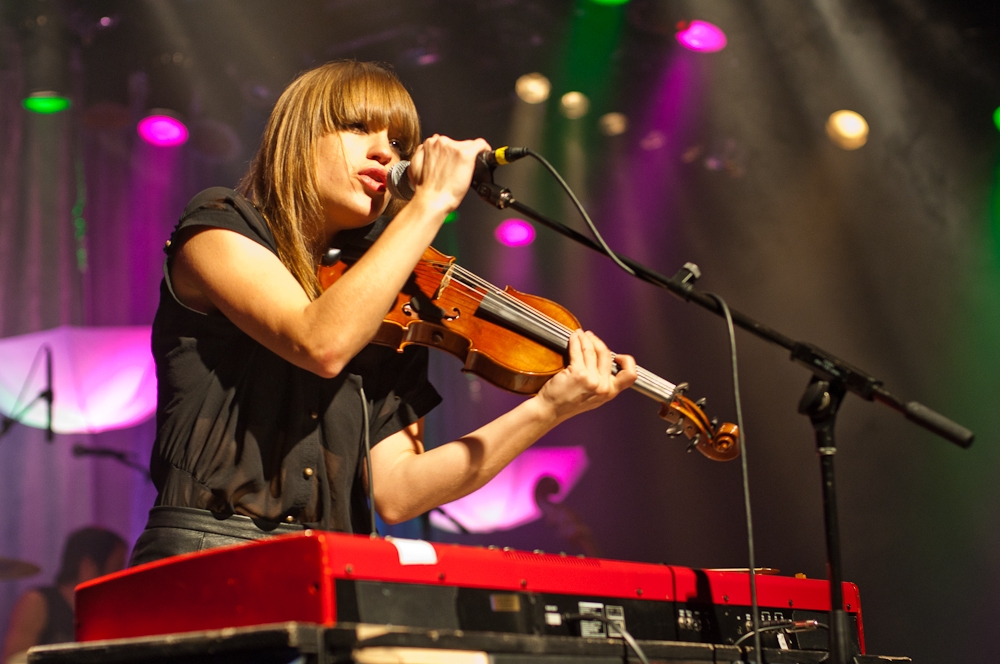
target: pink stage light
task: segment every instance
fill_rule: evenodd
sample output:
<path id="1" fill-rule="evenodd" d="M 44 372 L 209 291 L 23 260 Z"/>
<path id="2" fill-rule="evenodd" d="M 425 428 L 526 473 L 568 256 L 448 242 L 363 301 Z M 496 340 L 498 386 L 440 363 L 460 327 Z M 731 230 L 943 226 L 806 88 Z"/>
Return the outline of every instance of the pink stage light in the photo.
<path id="1" fill-rule="evenodd" d="M 150 348 L 150 326 L 88 328 L 64 326 L 44 331 L 0 339 L 0 411 L 7 415 L 12 415 L 19 395 L 40 349 L 47 344 L 52 350 L 53 390 L 53 430 L 58 433 L 93 433 L 136 425 L 151 416 L 156 408 L 156 383 L 155 368 Z M 46 428 L 47 410 L 44 400 L 40 400 L 23 415 L 22 423 L 37 428 Z M 39 358 L 34 375 L 24 391 L 28 402 L 45 388 L 45 361 Z M 23 399 L 17 406 L 18 411 L 26 405 Z"/>
<path id="2" fill-rule="evenodd" d="M 532 225 L 526 221 L 519 219 L 508 219 L 500 224 L 495 231 L 495 236 L 498 241 L 503 244 L 510 247 L 515 247 L 527 245 L 532 243 L 535 237 L 535 231 Z"/>
<path id="3" fill-rule="evenodd" d="M 146 142 L 156 146 L 168 147 L 182 145 L 188 140 L 189 134 L 187 127 L 178 119 L 167 115 L 148 115 L 140 121 L 137 128 L 138 133 Z"/>
<path id="4" fill-rule="evenodd" d="M 684 47 L 697 52 L 716 52 L 722 50 L 727 44 L 726 34 L 718 27 L 710 23 L 699 20 L 693 20 L 676 33 L 676 38 Z"/>
<path id="5" fill-rule="evenodd" d="M 458 531 L 451 519 L 473 533 L 484 533 L 510 529 L 538 519 L 543 515 L 535 501 L 535 487 L 542 478 L 548 476 L 554 478 L 559 483 L 560 491 L 548 499 L 556 504 L 562 502 L 587 468 L 588 461 L 584 447 L 555 447 L 551 448 L 531 448 L 525 451 L 488 483 L 468 496 L 444 505 L 440 508 L 448 517 L 431 511 L 430 520 L 435 527 L 451 532 Z"/>

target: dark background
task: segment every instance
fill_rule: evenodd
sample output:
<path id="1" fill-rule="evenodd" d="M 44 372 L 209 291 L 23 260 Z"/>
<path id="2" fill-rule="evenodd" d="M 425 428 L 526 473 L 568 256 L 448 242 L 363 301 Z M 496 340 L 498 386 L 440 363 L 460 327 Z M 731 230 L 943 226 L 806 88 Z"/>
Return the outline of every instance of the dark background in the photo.
<path id="1" fill-rule="evenodd" d="M 963 452 L 881 406 L 848 396 L 839 419 L 837 467 L 845 578 L 860 585 L 869 653 L 910 655 L 920 662 L 993 661 L 1000 642 L 993 624 L 1000 615 L 1000 502 L 996 422 L 1000 287 L 996 238 L 999 134 L 991 116 L 1000 103 L 1000 12 L 996 3 L 915 0 L 778 2 L 633 2 L 604 8 L 588 0 L 339 0 L 298 2 L 191 0 L 171 2 L 7 2 L 4 33 L 4 174 L 9 189 L 0 199 L 0 253 L 6 259 L 0 304 L 4 337 L 65 323 L 99 325 L 148 324 L 155 309 L 160 247 L 185 201 L 204 186 L 236 184 L 252 155 L 272 103 L 296 73 L 333 58 L 375 60 L 392 65 L 417 102 L 424 132 L 530 146 L 545 154 L 571 182 L 612 247 L 668 275 L 690 260 L 705 274 L 699 285 L 792 338 L 816 343 L 880 378 L 894 395 L 924 403 L 977 431 L 975 447 Z M 588 525 L 604 557 L 705 567 L 745 567 L 747 554 L 739 464 L 714 464 L 665 436 L 653 402 L 629 393 L 599 411 L 578 417 L 545 438 L 542 445 L 583 445 L 591 467 L 565 502 Z M 493 227 L 506 216 L 470 196 L 435 244 L 487 279 L 558 300 L 615 348 L 672 382 L 688 381 L 720 419 L 736 418 L 724 321 L 624 275 L 608 262 L 542 228 L 530 248 L 506 249 L 493 240 Z M 809 376 L 780 350 L 740 331 L 737 336 L 758 564 L 823 578 L 825 565 L 818 465 L 810 425 L 795 409 Z M 77 522 L 100 521 L 135 538 L 152 497 L 149 486 L 128 484 L 113 508 L 106 490 L 126 468 L 90 470 L 88 510 L 67 510 L 73 494 L 22 480 L 31 464 L 55 464 L 71 478 L 66 441 L 37 458 L 39 442 L 26 432 L 0 449 L 7 504 L 29 504 L 38 521 L 56 523 L 43 538 L 51 550 Z M 75 107 L 58 121 L 27 117 L 15 104 L 26 84 L 23 65 L 33 33 L 24 20 L 43 11 L 59 18 Z M 437 442 L 461 435 L 518 400 L 460 374 L 455 359 L 440 356 L 431 369 L 446 403 L 429 418 L 429 434 Z M 62 234 L 79 189 L 76 164 L 84 170 L 89 269 L 27 279 L 12 272 L 38 256 L 21 250 L 19 229 L 31 224 Z M 203 129 L 169 159 L 136 143 L 133 121 L 152 105 L 174 108 Z M 525 203 L 585 230 L 548 177 L 533 163 L 520 162 L 496 173 Z M 577 553 L 573 544 L 540 521 L 511 531 L 440 539 Z M 828 114 L 844 107 L 863 114 L 872 128 L 867 146 L 851 152 L 833 146 L 823 130 Z M 724 28 L 729 46 L 715 55 L 686 52 L 673 37 L 676 22 L 699 18 Z M 42 555 L 23 511 L 9 509 L 5 555 Z M 541 107 L 528 107 L 512 92 L 516 78 L 535 70 L 552 79 L 552 97 Z M 559 95 L 575 88 L 593 99 L 588 116 L 568 121 L 557 112 Z M 116 434 L 112 443 L 145 458 L 154 434 L 149 424 Z M 626 114 L 630 129 L 615 138 L 600 134 L 597 118 L 609 110 Z M 57 155 L 49 177 L 40 175 L 38 155 Z M 49 263 L 74 265 L 65 247 Z M 6 585 L 5 608 L 23 585 Z"/>

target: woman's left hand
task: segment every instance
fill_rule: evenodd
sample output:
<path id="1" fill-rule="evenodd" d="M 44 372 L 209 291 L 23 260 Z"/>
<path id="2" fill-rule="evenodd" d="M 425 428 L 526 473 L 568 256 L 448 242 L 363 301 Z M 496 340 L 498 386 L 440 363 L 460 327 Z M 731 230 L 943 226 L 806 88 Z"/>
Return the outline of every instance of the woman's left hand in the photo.
<path id="1" fill-rule="evenodd" d="M 580 413 L 593 409 L 613 399 L 623 390 L 631 386 L 637 378 L 636 363 L 630 355 L 613 355 L 601 339 L 589 331 L 576 330 L 571 334 L 568 347 L 570 361 L 567 367 L 550 379 L 539 392 L 536 398 L 550 408 L 555 418 L 561 421 Z M 614 362 L 619 368 L 616 374 L 611 373 Z"/>

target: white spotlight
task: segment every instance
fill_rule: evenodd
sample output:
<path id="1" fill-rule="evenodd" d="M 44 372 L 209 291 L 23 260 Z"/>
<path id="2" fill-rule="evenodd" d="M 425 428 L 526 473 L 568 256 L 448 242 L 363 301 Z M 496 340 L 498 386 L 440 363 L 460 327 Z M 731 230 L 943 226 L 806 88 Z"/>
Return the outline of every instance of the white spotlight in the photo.
<path id="1" fill-rule="evenodd" d="M 826 131 L 831 140 L 838 146 L 846 150 L 854 150 L 863 146 L 867 141 L 869 130 L 868 124 L 860 114 L 849 110 L 840 110 L 830 115 L 826 124 Z"/>
<path id="2" fill-rule="evenodd" d="M 549 96 L 551 85 L 549 80 L 542 74 L 536 72 L 523 75 L 517 79 L 515 86 L 516 94 L 525 102 L 531 104 L 538 104 L 547 100 Z"/>
<path id="3" fill-rule="evenodd" d="M 624 114 L 617 112 L 611 112 L 602 116 L 599 120 L 599 125 L 601 132 L 607 136 L 616 136 L 625 133 L 628 127 L 628 119 Z"/>
<path id="4" fill-rule="evenodd" d="M 570 119 L 577 119 L 584 116 L 588 112 L 590 103 L 588 98 L 581 92 L 574 91 L 566 93 L 562 96 L 560 104 L 560 109 L 563 115 Z"/>

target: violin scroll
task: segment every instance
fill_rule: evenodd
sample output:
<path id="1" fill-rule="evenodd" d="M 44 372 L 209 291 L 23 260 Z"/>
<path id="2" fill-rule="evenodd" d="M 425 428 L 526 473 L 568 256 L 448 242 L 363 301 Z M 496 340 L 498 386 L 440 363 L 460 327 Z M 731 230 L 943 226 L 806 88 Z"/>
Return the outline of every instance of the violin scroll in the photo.
<path id="1" fill-rule="evenodd" d="M 673 438 L 683 434 L 690 442 L 688 450 L 696 449 L 708 458 L 717 461 L 726 461 L 734 459 L 740 455 L 738 426 L 727 422 L 718 425 L 717 420 L 710 420 L 701 407 L 705 401 L 694 402 L 683 394 L 687 386 L 686 382 L 677 386 L 673 399 L 669 404 L 661 404 L 659 416 L 671 424 L 665 432 Z"/>

